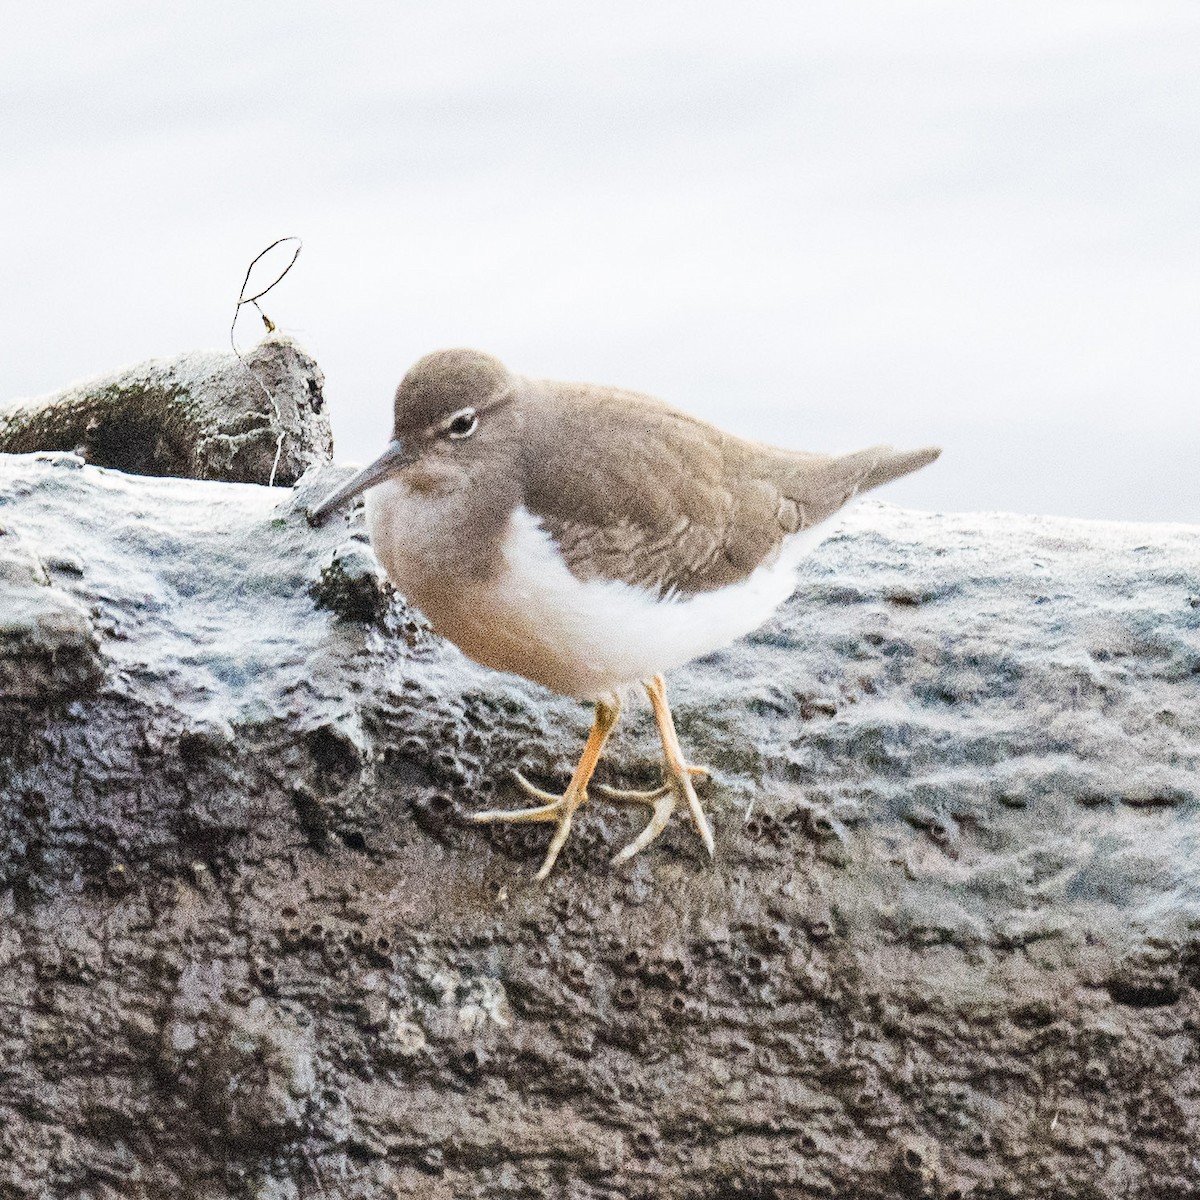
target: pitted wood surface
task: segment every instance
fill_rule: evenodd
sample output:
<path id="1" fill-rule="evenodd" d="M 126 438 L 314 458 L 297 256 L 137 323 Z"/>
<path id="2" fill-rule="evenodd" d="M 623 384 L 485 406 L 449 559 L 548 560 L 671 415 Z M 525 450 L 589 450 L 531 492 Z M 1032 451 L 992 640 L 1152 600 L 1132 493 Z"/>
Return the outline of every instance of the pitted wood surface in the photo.
<path id="1" fill-rule="evenodd" d="M 682 822 L 622 872 L 607 862 L 639 820 L 592 797 L 547 886 L 531 884 L 550 831 L 467 826 L 466 813 L 513 803 L 508 770 L 561 789 L 587 732 L 589 710 L 464 661 L 379 583 L 356 519 L 310 530 L 301 513 L 345 474 L 328 468 L 279 507 L 279 490 L 128 476 L 58 460 L 0 456 L 0 688 L 34 661 L 40 685 L 0 696 L 0 1195 L 376 1200 L 681 1197 L 1032 1200 L 1196 1198 L 1200 1132 L 1200 793 L 1200 530 L 995 515 L 924 515 L 865 502 L 804 566 L 796 596 L 760 633 L 671 676 L 675 712 L 685 749 L 717 772 L 702 798 L 715 823 L 714 864 Z M 659 749 L 649 713 L 632 711 L 612 740 L 597 779 L 632 788 L 655 784 Z M 86 674 L 37 614 L 77 612 Z"/>

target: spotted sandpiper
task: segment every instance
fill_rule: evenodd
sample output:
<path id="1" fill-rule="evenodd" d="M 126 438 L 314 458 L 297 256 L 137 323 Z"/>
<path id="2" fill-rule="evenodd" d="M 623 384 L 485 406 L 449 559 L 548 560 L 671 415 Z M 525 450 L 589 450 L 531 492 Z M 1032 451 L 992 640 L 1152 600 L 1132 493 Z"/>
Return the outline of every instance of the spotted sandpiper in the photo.
<path id="1" fill-rule="evenodd" d="M 395 392 L 393 438 L 381 456 L 311 511 L 314 524 L 365 490 L 371 544 L 396 587 L 427 616 L 434 630 L 481 664 L 526 677 L 558 693 L 595 702 L 593 726 L 572 778 L 561 796 L 541 790 L 517 774 L 517 783 L 539 803 L 523 810 L 477 812 L 474 821 L 552 822 L 558 825 L 537 878 L 546 878 L 558 856 L 630 685 L 646 688 L 665 751 L 663 784 L 647 792 L 597 788 L 607 798 L 650 807 L 650 822 L 613 860 L 630 859 L 659 835 L 677 804 L 685 804 L 710 856 L 714 839 L 691 778 L 705 769 L 687 764 L 674 728 L 662 672 L 729 643 L 763 623 L 792 592 L 797 562 L 828 533 L 828 519 L 858 494 L 932 463 L 940 451 L 878 447 L 840 456 L 785 450 L 740 439 L 649 396 L 609 387 L 531 379 L 514 374 L 486 353 L 456 348 L 426 355 L 409 370 Z"/>

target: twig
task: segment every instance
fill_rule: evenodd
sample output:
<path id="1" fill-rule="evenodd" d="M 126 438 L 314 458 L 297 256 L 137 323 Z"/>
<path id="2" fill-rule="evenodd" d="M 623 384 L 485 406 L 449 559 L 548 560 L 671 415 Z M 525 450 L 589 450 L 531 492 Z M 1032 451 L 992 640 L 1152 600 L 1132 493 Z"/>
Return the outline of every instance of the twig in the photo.
<path id="1" fill-rule="evenodd" d="M 230 344 L 238 360 L 259 386 L 271 404 L 276 417 L 278 430 L 275 455 L 269 478 L 268 486 L 273 486 L 281 457 L 284 438 L 283 417 L 279 406 L 271 392 L 246 363 L 235 341 L 236 324 L 242 307 L 247 304 L 253 304 L 269 334 L 275 331 L 275 325 L 257 302 L 277 285 L 292 269 L 303 247 L 302 239 L 294 236 L 286 236 L 276 240 L 254 257 L 248 265 L 240 291 L 230 328 Z M 250 296 L 245 295 L 252 272 L 257 263 L 275 248 L 289 242 L 295 242 L 295 249 L 290 260 L 280 273 L 265 287 Z"/>

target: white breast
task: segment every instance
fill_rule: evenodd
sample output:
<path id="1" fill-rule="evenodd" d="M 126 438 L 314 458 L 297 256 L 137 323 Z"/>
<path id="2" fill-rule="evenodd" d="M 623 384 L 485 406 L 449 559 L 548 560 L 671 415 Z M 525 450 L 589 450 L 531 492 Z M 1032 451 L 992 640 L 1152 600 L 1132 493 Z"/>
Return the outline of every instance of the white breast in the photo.
<path id="1" fill-rule="evenodd" d="M 740 582 L 714 591 L 660 600 L 650 592 L 618 581 L 581 581 L 571 573 L 550 536 L 532 513 L 520 506 L 514 511 L 502 550 L 503 568 L 485 583 L 451 587 L 437 577 L 436 546 L 414 520 L 404 518 L 405 499 L 385 485 L 367 500 L 372 542 L 397 587 L 425 612 L 435 630 L 485 665 L 526 676 L 559 693 L 590 699 L 610 693 L 717 649 L 761 625 L 791 593 L 798 561 L 831 531 L 826 526 L 804 531 L 786 539 L 779 557 Z M 408 543 L 397 552 L 396 535 Z"/>

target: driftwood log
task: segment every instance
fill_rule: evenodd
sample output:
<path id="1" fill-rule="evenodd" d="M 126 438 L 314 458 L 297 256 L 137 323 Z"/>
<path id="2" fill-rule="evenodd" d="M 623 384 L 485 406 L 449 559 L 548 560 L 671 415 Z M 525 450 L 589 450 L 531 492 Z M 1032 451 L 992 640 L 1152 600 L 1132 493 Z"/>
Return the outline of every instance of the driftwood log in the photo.
<path id="1" fill-rule="evenodd" d="M 311 471 L 295 490 L 124 474 L 63 454 L 0 454 L 0 1198 L 580 1197 L 1045 1199 L 1200 1196 L 1200 530 L 1004 516 L 928 515 L 864 503 L 805 566 L 795 597 L 753 638 L 675 673 L 675 713 L 685 745 L 715 773 L 703 796 L 717 830 L 712 864 L 682 819 L 625 870 L 607 860 L 634 832 L 636 816 L 592 798 L 548 884 L 532 885 L 548 829 L 466 826 L 463 813 L 520 799 L 507 781 L 511 768 L 561 787 L 588 728 L 587 708 L 469 664 L 382 583 L 356 515 L 314 531 L 302 511 L 344 475 L 330 466 Z M 635 787 L 655 782 L 658 751 L 649 712 L 633 711 L 612 742 L 600 778 Z"/>
<path id="2" fill-rule="evenodd" d="M 80 383 L 53 394 L 0 406 L 0 454 L 49 450 L 70 451 L 92 464 L 139 474 L 268 484 L 291 486 L 310 467 L 331 458 L 332 438 L 323 395 L 324 377 L 315 361 L 289 338 L 273 334 L 240 359 L 231 353 L 196 352 L 168 360 L 152 360 L 136 367 Z"/>

